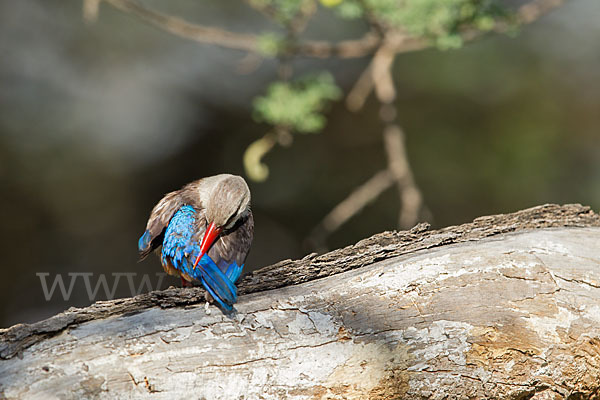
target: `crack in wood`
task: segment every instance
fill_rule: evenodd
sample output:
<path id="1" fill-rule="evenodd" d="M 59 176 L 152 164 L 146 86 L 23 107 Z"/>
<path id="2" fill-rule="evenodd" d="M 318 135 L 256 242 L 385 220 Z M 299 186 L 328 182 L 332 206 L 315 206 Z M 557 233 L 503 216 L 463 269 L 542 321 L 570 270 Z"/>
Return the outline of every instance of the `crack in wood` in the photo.
<path id="1" fill-rule="evenodd" d="M 554 276 L 562 280 L 573 283 L 576 283 L 592 287 L 593 288 L 599 289 L 600 288 L 600 284 L 597 284 L 584 280 L 572 278 L 566 278 L 560 275 L 556 274 L 554 274 Z"/>

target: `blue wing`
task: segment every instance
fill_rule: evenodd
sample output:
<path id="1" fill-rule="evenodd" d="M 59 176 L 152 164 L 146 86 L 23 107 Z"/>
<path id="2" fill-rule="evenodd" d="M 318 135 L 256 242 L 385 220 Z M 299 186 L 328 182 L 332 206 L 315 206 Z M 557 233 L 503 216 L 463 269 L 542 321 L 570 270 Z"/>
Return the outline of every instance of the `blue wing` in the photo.
<path id="1" fill-rule="evenodd" d="M 181 273 L 201 282 L 206 289 L 224 309 L 231 310 L 233 305 L 237 300 L 237 289 L 233 283 L 239 278 L 243 267 L 234 262 L 228 265 L 222 265 L 221 259 L 218 266 L 206 253 L 201 259 L 196 268 L 192 268 L 200 250 L 200 241 L 204 232 L 203 224 L 196 224 L 197 213 L 192 206 L 187 205 L 180 208 L 171 219 L 165 233 L 163 243 L 161 258 L 163 265 L 171 265 Z M 146 232 L 140 239 L 140 247 L 144 247 L 146 240 Z"/>

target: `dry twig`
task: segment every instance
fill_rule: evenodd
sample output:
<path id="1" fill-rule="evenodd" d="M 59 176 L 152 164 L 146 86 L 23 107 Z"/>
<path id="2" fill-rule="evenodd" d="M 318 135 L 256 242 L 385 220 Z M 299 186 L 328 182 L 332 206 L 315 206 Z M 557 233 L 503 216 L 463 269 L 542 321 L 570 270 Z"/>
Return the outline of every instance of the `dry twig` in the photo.
<path id="1" fill-rule="evenodd" d="M 402 130 L 398 124 L 390 124 L 383 130 L 384 145 L 388 158 L 388 169 L 393 173 L 395 181 L 397 185 L 401 206 L 398 225 L 400 227 L 411 227 L 417 223 L 422 206 L 422 196 L 420 191 L 414 180 L 405 145 L 405 136 Z"/>
<path id="2" fill-rule="evenodd" d="M 164 14 L 143 6 L 134 0 L 102 0 L 122 11 L 133 15 L 163 30 L 178 36 L 191 40 L 203 43 L 221 46 L 233 49 L 255 52 L 257 51 L 257 37 L 254 35 L 237 33 L 218 28 L 204 26 L 188 22 L 180 18 Z"/>
<path id="3" fill-rule="evenodd" d="M 325 242 L 327 236 L 335 231 L 352 217 L 359 213 L 366 205 L 373 201 L 396 182 L 401 206 L 398 227 L 403 228 L 409 228 L 417 222 L 422 205 L 422 197 L 420 191 L 415 183 L 404 143 L 404 134 L 398 123 L 395 108 L 392 104 L 396 97 L 396 91 L 393 79 L 392 70 L 395 55 L 394 48 L 404 41 L 402 37 L 392 36 L 384 41 L 382 46 L 376 51 L 372 61 L 359 80 L 362 83 L 354 88 L 363 94 L 367 88 L 374 88 L 376 96 L 381 104 L 380 117 L 385 126 L 383 130 L 383 142 L 387 157 L 387 167 L 375 173 L 373 177 L 353 191 L 350 195 L 335 207 L 313 230 L 307 241 L 315 249 L 322 251 L 326 249 Z M 356 103 L 350 106 L 361 106 L 365 98 L 356 92 L 355 96 Z"/>

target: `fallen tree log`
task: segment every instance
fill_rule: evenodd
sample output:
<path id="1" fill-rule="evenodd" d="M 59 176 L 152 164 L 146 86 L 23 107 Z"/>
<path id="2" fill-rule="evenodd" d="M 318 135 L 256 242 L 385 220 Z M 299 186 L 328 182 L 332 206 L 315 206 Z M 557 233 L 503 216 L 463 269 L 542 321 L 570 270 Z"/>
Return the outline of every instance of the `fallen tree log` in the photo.
<path id="1" fill-rule="evenodd" d="M 239 288 L 244 293 L 232 314 L 224 315 L 215 307 L 204 308 L 202 289 L 170 289 L 125 299 L 97 303 L 85 309 L 73 309 L 36 324 L 20 325 L 0 331 L 0 398 L 179 398 L 232 399 L 275 398 L 306 399 L 489 398 L 534 399 L 600 398 L 600 217 L 587 207 L 546 205 L 510 214 L 479 218 L 472 223 L 430 232 L 423 224 L 408 232 L 387 232 L 322 256 L 312 255 L 298 261 L 287 261 L 259 270 L 244 279 Z"/>

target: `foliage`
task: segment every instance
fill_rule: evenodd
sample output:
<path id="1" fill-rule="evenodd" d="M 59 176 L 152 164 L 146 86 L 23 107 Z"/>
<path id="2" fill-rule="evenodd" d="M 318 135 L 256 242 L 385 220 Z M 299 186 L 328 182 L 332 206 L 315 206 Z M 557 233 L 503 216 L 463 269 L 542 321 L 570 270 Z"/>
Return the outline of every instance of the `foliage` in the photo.
<path id="1" fill-rule="evenodd" d="M 509 21 L 509 16 L 505 9 L 500 5 L 499 0 L 318 0 L 325 7 L 335 9 L 338 16 L 345 19 L 356 19 L 368 16 L 370 20 L 388 29 L 396 29 L 408 33 L 413 36 L 427 38 L 440 49 L 459 48 L 463 43 L 461 32 L 466 28 L 476 29 L 485 31 L 491 30 L 499 19 Z M 250 4 L 259 9 L 268 10 L 276 21 L 285 25 L 290 22 L 296 17 L 310 13 L 314 8 L 315 1 L 311 0 L 250 0 Z M 282 39 L 274 35 L 269 35 L 262 37 L 258 48 L 266 55 L 270 56 L 284 48 Z"/>
<path id="2" fill-rule="evenodd" d="M 496 19 L 506 19 L 508 15 L 496 0 L 344 0 L 336 8 L 339 16 L 349 19 L 362 18 L 367 12 L 379 23 L 389 28 L 402 30 L 416 37 L 424 37 L 430 39 L 439 48 L 444 49 L 460 47 L 463 43 L 460 31 L 467 27 L 483 30 L 493 29 Z"/>
<path id="3" fill-rule="evenodd" d="M 265 33 L 259 36 L 258 37 L 257 47 L 260 54 L 266 57 L 275 57 L 283 51 L 286 45 L 285 40 L 281 35 L 275 33 L 269 32 L 270 33 Z"/>
<path id="4" fill-rule="evenodd" d="M 294 131 L 300 133 L 316 133 L 324 127 L 326 119 L 322 113 L 330 101 L 339 99 L 342 91 L 337 87 L 331 74 L 326 72 L 318 75 L 307 76 L 292 82 L 279 81 L 271 84 L 268 88 L 265 95 L 254 99 L 254 119 L 259 122 L 265 122 L 275 126 L 276 130 L 289 132 Z M 277 134 L 270 133 L 250 144 L 244 153 L 244 164 L 246 172 L 249 178 L 255 181 L 265 181 L 269 174 L 269 167 L 261 161 L 263 156 L 270 151 L 277 140 Z"/>
<path id="5" fill-rule="evenodd" d="M 284 24 L 292 20 L 299 15 L 303 14 L 308 10 L 314 8 L 314 0 L 249 0 L 250 4 L 257 9 L 268 10 L 274 17 L 277 21 Z"/>
<path id="6" fill-rule="evenodd" d="M 463 43 L 462 35 L 466 29 L 487 31 L 493 29 L 498 19 L 508 20 L 507 15 L 497 3 L 501 0 L 317 0 L 324 7 L 332 9 L 343 19 L 365 19 L 382 31 L 390 32 L 397 31 L 428 40 L 440 49 L 459 48 Z M 339 99 L 341 93 L 330 74 L 324 73 L 317 76 L 308 77 L 292 82 L 275 82 L 270 85 L 265 95 L 254 99 L 254 120 L 274 125 L 279 132 L 316 133 L 324 128 L 326 121 L 323 111 L 328 102 Z M 300 19 L 305 21 L 315 10 L 316 0 L 248 0 L 253 7 L 257 8 L 285 27 L 288 34 L 266 33 L 259 36 L 257 46 L 261 55 L 271 58 L 288 58 L 295 45 L 294 26 Z M 272 132 L 250 144 L 245 153 L 244 162 L 247 175 L 255 181 L 264 181 L 269 175 L 269 168 L 262 160 L 278 140 Z"/>
<path id="7" fill-rule="evenodd" d="M 319 131 L 324 127 L 326 120 L 321 113 L 329 101 L 340 99 L 341 91 L 335 84 L 332 76 L 328 73 L 322 73 L 315 76 L 309 76 L 291 83 L 287 82 L 275 82 L 270 85 L 265 95 L 254 100 L 254 118 L 259 122 L 266 122 L 270 124 L 303 133 L 314 133 Z"/>

